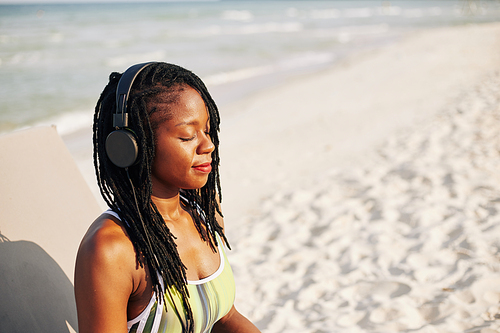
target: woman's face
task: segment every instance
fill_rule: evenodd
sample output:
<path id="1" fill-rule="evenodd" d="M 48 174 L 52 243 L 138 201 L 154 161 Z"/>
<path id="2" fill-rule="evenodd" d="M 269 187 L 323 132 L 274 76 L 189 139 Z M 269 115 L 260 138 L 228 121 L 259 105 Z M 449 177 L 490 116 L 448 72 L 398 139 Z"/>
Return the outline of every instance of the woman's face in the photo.
<path id="1" fill-rule="evenodd" d="M 209 117 L 205 103 L 197 91 L 189 86 L 185 85 L 174 102 L 166 104 L 156 104 L 158 115 L 168 111 L 169 117 L 157 126 L 155 133 L 156 145 L 155 157 L 152 168 L 152 175 L 153 195 L 160 197 L 169 197 L 178 193 L 179 189 L 196 189 L 204 186 L 211 171 L 211 154 L 215 148 L 209 136 Z"/>

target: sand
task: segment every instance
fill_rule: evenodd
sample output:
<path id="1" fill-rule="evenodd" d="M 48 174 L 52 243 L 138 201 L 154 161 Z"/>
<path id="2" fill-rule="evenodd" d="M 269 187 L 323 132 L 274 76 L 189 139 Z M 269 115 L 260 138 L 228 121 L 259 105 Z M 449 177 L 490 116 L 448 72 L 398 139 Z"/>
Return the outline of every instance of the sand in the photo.
<path id="1" fill-rule="evenodd" d="M 389 138 L 386 144 L 380 146 L 368 164 L 347 169 L 334 169 L 310 179 L 307 185 L 278 190 L 260 203 L 257 214 L 238 225 L 238 237 L 233 237 L 235 247 L 231 257 L 238 280 L 238 303 L 258 324 L 264 332 L 406 332 L 492 332 L 500 327 L 500 228 L 498 212 L 500 208 L 500 155 L 500 71 L 484 78 L 482 83 L 456 100 L 425 126 L 408 134 Z"/>
<path id="2" fill-rule="evenodd" d="M 225 221 L 227 233 L 234 249 L 229 253 L 237 283 L 236 306 L 265 332 L 500 332 L 500 232 L 497 213 L 500 209 L 500 155 L 500 23 L 419 31 L 390 46 L 352 57 L 323 73 L 296 78 L 281 86 L 263 91 L 228 106 L 229 116 L 222 119 L 221 149 Z M 82 147 L 80 138 L 64 138 L 85 177 L 96 193 L 90 159 L 90 147 Z"/>

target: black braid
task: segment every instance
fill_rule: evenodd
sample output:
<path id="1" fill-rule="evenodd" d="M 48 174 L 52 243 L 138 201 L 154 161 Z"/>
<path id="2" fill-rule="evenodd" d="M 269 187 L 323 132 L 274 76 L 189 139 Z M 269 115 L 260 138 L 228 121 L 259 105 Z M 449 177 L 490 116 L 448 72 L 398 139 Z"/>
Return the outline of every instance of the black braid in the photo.
<path id="1" fill-rule="evenodd" d="M 109 78 L 109 82 L 102 93 L 96 106 L 93 125 L 94 163 L 98 183 L 102 196 L 109 207 L 118 213 L 135 248 L 137 261 L 143 268 L 145 263 L 149 268 L 157 297 L 161 297 L 165 291 L 171 297 L 170 287 L 175 288 L 181 295 L 187 322 L 180 319 L 183 326 L 183 332 L 193 332 L 194 328 L 192 311 L 188 301 L 189 294 L 187 288 L 186 269 L 179 256 L 173 236 L 151 198 L 152 194 L 151 171 L 155 153 L 154 129 L 161 124 L 150 121 L 152 113 L 156 112 L 155 108 L 147 109 L 148 103 L 157 101 L 160 94 L 163 101 L 174 88 L 188 85 L 199 92 L 208 110 L 210 122 L 210 137 L 215 147 L 212 153 L 212 171 L 205 186 L 200 189 L 190 190 L 182 190 L 182 194 L 187 198 L 191 216 L 202 239 L 210 244 L 211 248 L 215 251 L 218 245 L 216 234 L 220 236 L 229 248 L 229 245 L 216 218 L 216 214 L 222 215 L 217 199 L 222 201 L 219 173 L 219 142 L 218 135 L 220 119 L 217 107 L 201 79 L 191 72 L 181 67 L 165 63 L 154 63 L 140 72 L 133 85 L 127 108 L 129 115 L 129 128 L 135 132 L 139 146 L 138 163 L 125 170 L 114 165 L 108 158 L 105 151 L 105 141 L 108 134 L 113 130 L 112 118 L 116 105 L 116 90 L 121 74 L 113 72 Z M 163 288 L 158 277 L 154 272 L 158 272 L 161 276 L 165 288 Z M 134 195 L 138 201 L 136 205 Z M 179 316 L 179 311 L 174 309 Z"/>

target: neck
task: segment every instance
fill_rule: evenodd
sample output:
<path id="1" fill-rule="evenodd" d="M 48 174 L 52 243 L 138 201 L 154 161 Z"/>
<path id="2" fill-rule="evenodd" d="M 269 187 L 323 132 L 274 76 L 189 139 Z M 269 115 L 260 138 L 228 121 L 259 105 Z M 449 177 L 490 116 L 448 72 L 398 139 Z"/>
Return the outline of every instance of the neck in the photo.
<path id="1" fill-rule="evenodd" d="M 179 191 L 175 195 L 163 196 L 158 196 L 154 194 L 151 196 L 153 202 L 162 216 L 166 220 L 175 221 L 179 219 L 184 210 L 181 205 Z"/>

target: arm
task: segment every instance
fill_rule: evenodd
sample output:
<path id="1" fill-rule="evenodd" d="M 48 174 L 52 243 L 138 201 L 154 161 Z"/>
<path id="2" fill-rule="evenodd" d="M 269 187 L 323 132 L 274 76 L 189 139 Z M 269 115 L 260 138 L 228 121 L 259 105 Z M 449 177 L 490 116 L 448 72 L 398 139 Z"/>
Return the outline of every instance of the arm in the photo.
<path id="1" fill-rule="evenodd" d="M 78 252 L 75 271 L 75 295 L 77 307 L 79 329 L 79 333 L 96 332 L 127 332 L 127 303 L 133 289 L 132 271 L 130 265 L 134 266 L 135 255 L 133 251 L 133 247 L 121 230 L 114 222 L 106 219 L 96 222 L 85 236 Z M 132 255 L 130 252 L 132 246 Z"/>
<path id="2" fill-rule="evenodd" d="M 212 332 L 215 333 L 260 333 L 259 329 L 245 317 L 236 310 L 234 306 L 233 306 L 227 315 L 219 320 L 214 326 Z"/>

